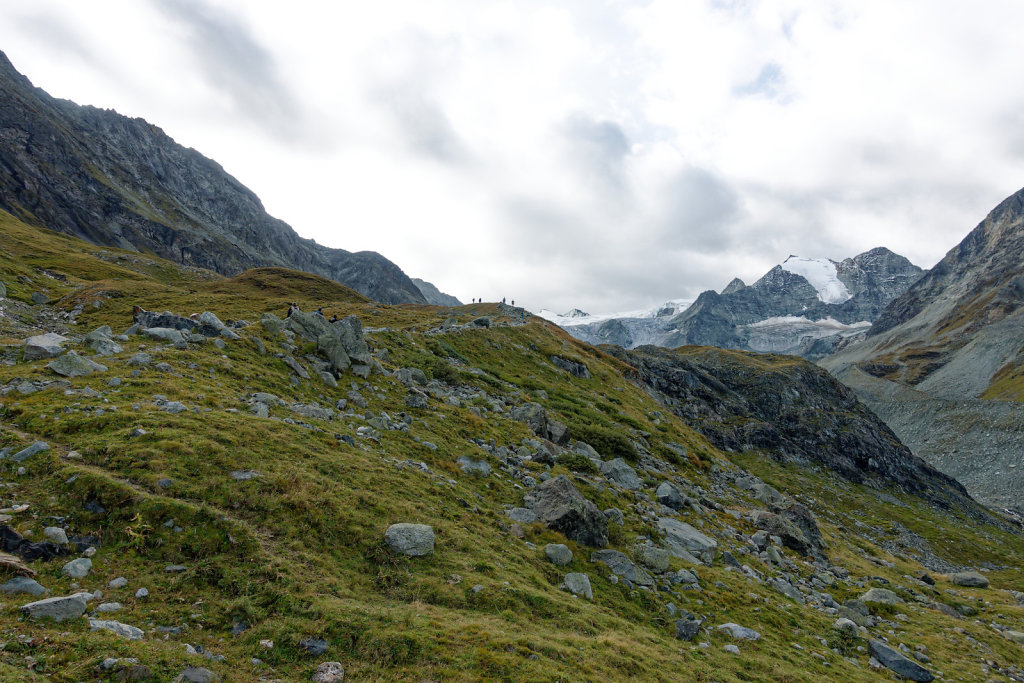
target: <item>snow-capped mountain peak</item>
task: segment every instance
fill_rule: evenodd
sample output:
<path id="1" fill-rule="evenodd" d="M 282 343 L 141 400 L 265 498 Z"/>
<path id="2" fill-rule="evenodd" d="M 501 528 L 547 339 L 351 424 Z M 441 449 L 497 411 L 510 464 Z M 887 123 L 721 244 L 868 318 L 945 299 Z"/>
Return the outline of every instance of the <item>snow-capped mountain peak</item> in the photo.
<path id="1" fill-rule="evenodd" d="M 829 259 L 810 259 L 791 255 L 780 265 L 784 270 L 801 276 L 809 282 L 815 289 L 820 300 L 825 303 L 836 304 L 842 303 L 852 298 L 852 294 L 838 278 L 837 264 Z"/>

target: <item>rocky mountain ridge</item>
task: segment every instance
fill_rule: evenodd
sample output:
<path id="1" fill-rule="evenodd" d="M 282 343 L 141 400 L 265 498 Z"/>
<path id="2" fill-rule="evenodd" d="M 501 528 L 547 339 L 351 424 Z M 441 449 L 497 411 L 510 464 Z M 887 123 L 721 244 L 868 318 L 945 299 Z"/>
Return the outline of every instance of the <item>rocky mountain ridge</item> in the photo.
<path id="1" fill-rule="evenodd" d="M 891 300 L 905 291 L 924 272 L 903 257 L 880 247 L 839 262 L 823 259 L 808 259 L 792 256 L 749 286 L 736 278 L 720 293 L 710 290 L 703 293 L 688 307 L 672 315 L 641 319 L 625 316 L 591 322 L 566 319 L 558 321 L 575 337 L 591 343 L 610 343 L 629 348 L 649 344 L 670 348 L 693 344 L 762 352 L 791 354 L 813 359 L 821 358 L 866 330 Z"/>
<path id="2" fill-rule="evenodd" d="M 863 340 L 819 362 L 856 391 L 918 455 L 960 479 L 975 496 L 991 505 L 1024 508 L 1024 473 L 1020 461 L 1021 435 L 1024 429 L 1024 306 L 1024 189 L 1005 199 L 930 271 L 888 306 Z"/>
<path id="3" fill-rule="evenodd" d="M 256 266 L 281 266 L 323 275 L 379 301 L 390 303 L 422 303 L 426 300 L 414 283 L 394 264 L 376 252 L 351 252 L 324 247 L 297 235 L 286 223 L 267 215 L 258 197 L 206 156 L 177 144 L 153 123 L 51 97 L 15 70 L 6 56 L 0 53 L 0 207 L 24 220 L 98 244 L 154 254 L 173 261 L 231 275 Z"/>

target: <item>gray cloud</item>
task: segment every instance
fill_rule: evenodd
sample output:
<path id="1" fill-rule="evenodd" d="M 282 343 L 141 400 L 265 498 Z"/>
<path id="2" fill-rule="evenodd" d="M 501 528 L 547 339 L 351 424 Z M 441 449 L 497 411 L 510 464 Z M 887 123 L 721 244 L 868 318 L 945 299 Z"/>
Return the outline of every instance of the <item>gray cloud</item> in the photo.
<path id="1" fill-rule="evenodd" d="M 296 137 L 301 129 L 300 113 L 288 88 L 280 79 L 275 61 L 270 51 L 258 42 L 249 29 L 235 16 L 204 4 L 197 0 L 152 0 L 158 9 L 166 16 L 180 24 L 187 32 L 187 39 L 206 78 L 211 84 L 230 97 L 238 113 L 256 122 L 277 136 L 288 139 Z"/>
<path id="2" fill-rule="evenodd" d="M 575 168 L 584 180 L 599 192 L 613 191 L 620 194 L 627 191 L 623 174 L 623 161 L 630 152 L 630 143 L 620 126 L 612 121 L 599 121 L 582 114 L 574 114 L 563 124 L 560 131 L 566 144 L 568 154 Z"/>
<path id="3" fill-rule="evenodd" d="M 15 16 L 14 20 L 22 30 L 33 35 L 47 44 L 50 48 L 64 52 L 92 65 L 105 66 L 100 64 L 96 54 L 86 43 L 80 33 L 69 25 L 58 15 L 33 14 Z"/>
<path id="4" fill-rule="evenodd" d="M 447 115 L 435 102 L 431 101 L 413 88 L 395 87 L 379 93 L 378 99 L 385 104 L 399 126 L 407 144 L 413 153 L 442 163 L 459 164 L 469 161 L 471 156 L 464 142 L 456 131 Z"/>
<path id="5" fill-rule="evenodd" d="M 667 245 L 685 247 L 701 253 L 710 253 L 729 250 L 733 245 L 730 227 L 741 215 L 740 198 L 736 190 L 712 172 L 697 167 L 687 166 L 670 178 L 663 189 L 664 201 L 659 241 Z"/>

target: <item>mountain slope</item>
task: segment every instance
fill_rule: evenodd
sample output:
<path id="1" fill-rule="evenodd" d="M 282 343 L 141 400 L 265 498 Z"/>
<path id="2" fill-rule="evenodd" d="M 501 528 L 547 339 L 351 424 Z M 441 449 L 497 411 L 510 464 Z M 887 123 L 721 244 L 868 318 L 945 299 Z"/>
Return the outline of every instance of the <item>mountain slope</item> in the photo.
<path id="1" fill-rule="evenodd" d="M 1024 423 L 1024 331 L 1024 189 L 1007 198 L 933 268 L 901 296 L 893 300 L 869 331 L 865 340 L 821 361 L 822 365 L 855 388 L 919 455 L 961 477 L 971 492 L 992 505 L 1023 507 L 1024 472 L 1018 472 L 1020 436 Z M 1015 403 L 992 405 L 987 399 L 1007 399 Z"/>
<path id="2" fill-rule="evenodd" d="M 308 680 L 319 665 L 337 661 L 349 680 L 557 680 L 878 681 L 890 676 L 870 666 L 868 648 L 927 647 L 927 669 L 949 680 L 1023 675 L 1015 629 L 1023 621 L 1024 541 L 1020 532 L 916 461 L 834 381 L 804 360 L 705 349 L 616 351 L 616 357 L 582 343 L 543 320 L 482 303 L 439 312 L 431 306 L 377 304 L 321 276 L 264 268 L 231 278 L 38 229 L 0 212 L 0 472 L 5 480 L 2 542 L 15 559 L 4 572 L 35 571 L 34 581 L 75 608 L 66 622 L 30 618 L 22 610 L 45 596 L 10 592 L 0 607 L 0 630 L 12 635 L 0 653 L 0 677 L 12 680 L 169 680 L 202 666 L 227 681 Z M 428 525 L 433 535 L 429 549 L 419 527 L 391 544 L 386 530 L 403 523 Z M 102 366 L 83 376 L 62 377 L 53 367 L 80 366 L 86 358 Z M 337 324 L 301 311 L 284 318 L 289 301 L 342 318 Z M 971 568 L 991 587 L 959 585 L 956 571 Z M 62 334 L 61 349 L 24 339 L 45 332 Z M 859 599 L 882 587 L 896 594 L 891 605 Z M 135 306 L 173 315 L 132 313 Z"/>
<path id="3" fill-rule="evenodd" d="M 864 332 L 892 299 L 902 294 L 923 272 L 904 258 L 884 248 L 877 248 L 840 262 L 791 256 L 750 286 L 735 278 L 721 293 L 706 290 L 690 305 L 680 310 L 641 318 L 635 315 L 605 316 L 595 321 L 567 319 L 555 320 L 576 337 L 594 344 L 613 343 L 628 348 L 649 344 L 671 348 L 693 344 L 762 352 L 791 354 L 816 359 L 833 352 L 837 346 Z"/>
<path id="4" fill-rule="evenodd" d="M 417 278 L 412 278 L 413 282 L 423 295 L 428 303 L 432 305 L 445 306 L 461 306 L 462 302 L 455 297 L 444 293 L 431 283 Z"/>
<path id="5" fill-rule="evenodd" d="M 375 252 L 351 252 L 327 248 L 298 236 L 287 224 L 268 215 L 257 197 L 213 161 L 174 142 L 157 127 L 141 119 L 130 119 L 113 112 L 55 99 L 30 84 L 0 52 L 0 207 L 23 219 L 101 245 L 115 246 L 154 254 L 170 260 L 231 275 L 255 266 L 282 266 L 323 275 L 344 284 L 376 300 L 392 303 L 425 301 L 420 291 L 396 265 Z"/>

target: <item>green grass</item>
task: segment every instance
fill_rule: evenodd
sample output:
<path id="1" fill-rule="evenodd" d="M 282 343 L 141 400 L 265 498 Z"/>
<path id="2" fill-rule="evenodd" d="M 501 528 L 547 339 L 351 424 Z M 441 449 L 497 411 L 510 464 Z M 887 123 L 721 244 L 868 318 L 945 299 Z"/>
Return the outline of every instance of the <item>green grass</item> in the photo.
<path id="1" fill-rule="evenodd" d="M 515 448 L 533 434 L 494 406 L 535 400 L 603 455 L 638 460 L 634 441 L 672 466 L 661 474 L 639 472 L 653 482 L 672 476 L 715 491 L 712 469 L 743 467 L 816 510 L 833 559 L 859 577 L 883 577 L 896 585 L 921 568 L 913 556 L 895 557 L 882 548 L 896 523 L 918 534 L 950 562 L 1002 566 L 989 573 L 994 588 L 948 594 L 944 576 L 932 597 L 976 606 L 982 621 L 956 620 L 912 603 L 903 639 L 927 644 L 946 679 L 980 677 L 968 634 L 991 651 L 985 656 L 1006 663 L 1020 660 L 1021 650 L 984 624 L 990 620 L 1024 624 L 1024 612 L 1002 588 L 1023 589 L 1021 538 L 892 492 L 899 504 L 823 472 L 781 464 L 756 454 L 724 455 L 630 380 L 631 367 L 536 318 L 524 325 L 432 332 L 452 316 L 461 324 L 486 314 L 503 324 L 498 308 L 480 304 L 453 308 L 379 305 L 322 278 L 276 269 L 259 269 L 230 279 L 118 250 L 94 247 L 0 216 L 0 276 L 17 304 L 44 286 L 60 311 L 84 305 L 68 334 L 82 335 L 104 323 L 119 332 L 130 325 L 132 305 L 184 313 L 212 310 L 223 319 L 258 320 L 265 311 L 283 314 L 289 302 L 361 318 L 374 351 L 387 349 L 386 370 L 416 366 L 438 380 L 471 388 L 476 396 L 458 406 L 432 400 L 426 410 L 405 407 L 407 389 L 383 374 L 364 381 L 346 375 L 335 390 L 313 380 L 294 385 L 284 363 L 258 351 L 258 338 L 270 354 L 283 351 L 281 341 L 254 323 L 222 351 L 209 343 L 181 351 L 134 336 L 103 373 L 72 381 L 73 390 L 94 389 L 101 397 L 46 391 L 0 397 L 0 446 L 47 439 L 53 450 L 26 461 L 23 475 L 11 461 L 0 461 L 3 503 L 30 503 L 10 524 L 36 541 L 52 516 L 63 517 L 70 531 L 102 539 L 92 574 L 79 584 L 125 606 L 110 617 L 143 628 L 151 635 L 137 644 L 89 630 L 84 620 L 59 625 L 22 621 L 17 609 L 24 597 L 5 597 L 0 613 L 0 679 L 108 680 L 96 666 L 108 656 L 135 657 L 166 681 L 189 665 L 208 666 L 227 680 L 306 680 L 319 660 L 340 660 L 350 680 L 638 680 L 755 681 L 878 680 L 864 656 L 838 640 L 836 647 L 859 661 L 856 667 L 818 641 L 832 635 L 833 616 L 801 606 L 721 565 L 697 568 L 703 592 L 650 593 L 611 583 L 602 567 L 588 562 L 590 551 L 535 523 L 514 536 L 504 506 L 521 504 L 523 492 L 471 438 Z M 379 441 L 357 438 L 354 446 L 334 437 L 366 423 L 356 416 L 327 422 L 302 418 L 322 432 L 283 422 L 292 412 L 275 406 L 269 420 L 250 415 L 245 397 L 266 390 L 288 401 L 330 406 L 346 395 L 354 381 L 374 415 L 409 413 L 410 431 L 382 431 Z M 567 474 L 598 507 L 624 510 L 626 525 L 611 532 L 614 547 L 630 554 L 637 537 L 653 534 L 650 522 L 636 514 L 634 494 L 590 485 L 590 462 L 563 455 L 551 474 Z M 729 637 L 712 632 L 708 649 L 677 641 L 665 603 L 709 616 L 709 626 L 732 620 L 763 632 L 759 643 L 742 644 L 739 658 L 722 650 Z M 400 520 L 432 524 L 437 534 L 435 554 L 425 558 L 394 557 L 381 542 L 385 527 Z M 736 532 L 753 533 L 749 523 L 720 511 L 681 516 L 732 548 Z M 596 595 L 592 603 L 558 590 L 566 571 L 588 572 Z M 14 378 L 53 379 L 43 361 L 0 366 L 0 387 Z M 58 562 L 35 564 L 39 581 L 61 595 L 71 590 Z M 145 368 L 134 378 L 124 361 L 143 346 L 173 372 Z M 496 472 L 489 478 L 464 476 L 455 461 L 462 454 L 489 460 Z M 734 354 L 753 371 L 785 372 L 791 359 Z M 558 569 L 544 559 L 543 545 L 564 542 L 575 552 L 572 565 Z M 593 378 L 573 378 L 550 363 L 552 354 L 585 362 Z M 301 653 L 298 639 L 324 637 L 332 649 L 318 660 Z M 152 403 L 155 393 L 184 402 L 191 410 L 171 416 Z M 228 658 L 223 664 L 185 654 L 186 641 Z M 25 329 L 0 327 L 11 360 Z M 862 589 L 838 584 L 835 599 L 856 597 Z M 157 626 L 183 626 L 186 630 L 164 641 Z M 230 472 L 255 469 L 261 477 L 236 482 Z M 119 575 L 130 579 L 127 589 L 110 590 L 106 583 Z M 756 506 L 738 494 L 727 506 L 743 510 Z M 235 638 L 228 631 L 240 619 L 252 627 Z M 792 556 L 805 580 L 817 570 Z M 746 555 L 741 561 L 765 573 L 757 557 Z M 188 567 L 178 575 L 163 571 L 169 563 Z M 84 503 L 100 504 L 106 514 L 87 512 Z M 146 600 L 132 597 L 142 585 L 151 591 Z M 423 462 L 428 472 L 401 462 Z"/>

